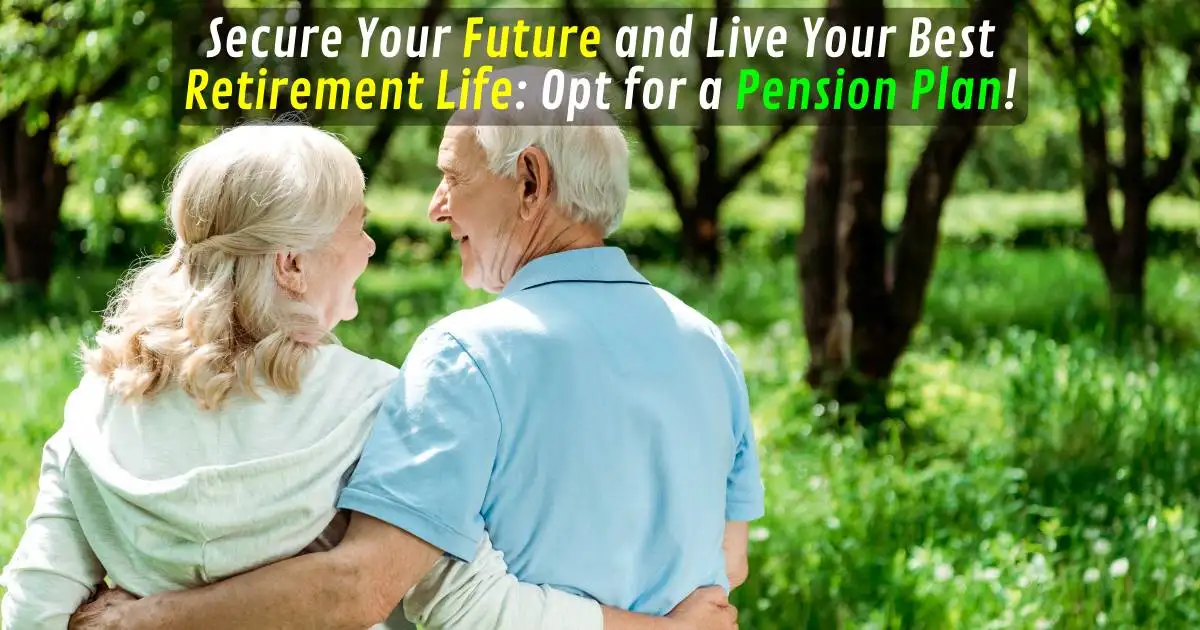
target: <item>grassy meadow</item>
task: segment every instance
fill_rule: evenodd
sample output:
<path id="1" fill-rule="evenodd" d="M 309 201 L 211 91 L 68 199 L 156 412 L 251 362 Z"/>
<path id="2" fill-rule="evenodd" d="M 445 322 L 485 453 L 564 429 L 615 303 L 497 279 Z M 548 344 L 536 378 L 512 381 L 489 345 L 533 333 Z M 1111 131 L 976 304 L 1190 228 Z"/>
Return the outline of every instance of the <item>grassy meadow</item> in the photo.
<path id="1" fill-rule="evenodd" d="M 748 248 L 731 253 L 719 282 L 701 283 L 673 264 L 647 263 L 642 271 L 720 322 L 747 370 L 767 489 L 768 513 L 753 529 L 751 580 L 734 594 L 744 629 L 767 630 L 810 628 L 1030 628 L 1200 628 L 1200 341 L 1194 319 L 1200 310 L 1200 263 L 1189 257 L 1155 259 L 1148 280 L 1152 326 L 1142 334 L 1117 337 L 1106 328 L 1104 283 L 1097 262 L 1087 250 L 949 246 L 941 249 L 921 326 L 897 374 L 894 403 L 905 410 L 911 433 L 880 438 L 830 427 L 831 410 L 816 402 L 802 381 L 807 353 L 801 332 L 795 261 Z M 77 344 L 95 328 L 104 300 L 122 270 L 70 269 L 57 275 L 53 288 L 54 318 L 0 316 L 0 445 L 0 562 L 8 560 L 36 492 L 41 443 L 60 425 L 63 402 L 78 380 Z M 460 286 L 455 264 L 431 261 L 421 264 L 371 267 L 360 284 L 361 317 L 337 329 L 346 346 L 399 363 L 418 332 L 437 317 L 488 298 Z M 961 235 L 1079 211 L 1076 198 L 1053 196 L 956 198 L 946 214 L 946 232 Z M 396 192 L 377 197 L 376 214 L 421 212 L 423 195 Z M 1200 224 L 1200 206 L 1170 201 L 1156 217 L 1172 225 Z M 732 211 L 750 217 L 795 217 L 794 204 L 742 202 Z M 631 221 L 673 220 L 670 214 L 638 210 L 636 199 Z"/>

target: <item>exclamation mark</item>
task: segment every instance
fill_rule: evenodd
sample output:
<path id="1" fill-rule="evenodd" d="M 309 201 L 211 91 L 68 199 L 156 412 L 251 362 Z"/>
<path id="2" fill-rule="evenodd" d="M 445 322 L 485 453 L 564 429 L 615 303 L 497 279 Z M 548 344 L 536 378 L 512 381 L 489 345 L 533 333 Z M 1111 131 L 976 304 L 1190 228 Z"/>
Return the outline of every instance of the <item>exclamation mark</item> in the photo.
<path id="1" fill-rule="evenodd" d="M 1014 97 L 1017 74 L 1016 68 L 1009 68 L 1009 75 L 1007 100 L 1005 106 L 1007 110 L 1012 110 L 1014 107 Z"/>

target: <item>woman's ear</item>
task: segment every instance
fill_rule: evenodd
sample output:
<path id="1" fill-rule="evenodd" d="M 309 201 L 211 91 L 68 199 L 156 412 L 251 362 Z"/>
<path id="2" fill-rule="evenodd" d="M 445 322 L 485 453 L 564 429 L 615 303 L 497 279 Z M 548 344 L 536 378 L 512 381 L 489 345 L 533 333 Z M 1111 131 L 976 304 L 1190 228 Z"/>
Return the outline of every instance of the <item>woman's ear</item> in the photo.
<path id="1" fill-rule="evenodd" d="M 274 273 L 276 281 L 285 292 L 297 299 L 306 292 L 306 284 L 303 271 L 301 267 L 302 263 L 299 254 L 292 252 L 281 252 L 276 254 L 275 259 Z"/>
<path id="2" fill-rule="evenodd" d="M 517 178 L 519 183 L 522 203 L 520 212 L 523 219 L 529 220 L 542 211 L 550 199 L 552 192 L 552 170 L 545 152 L 536 147 L 529 147 L 520 154 L 517 161 Z"/>

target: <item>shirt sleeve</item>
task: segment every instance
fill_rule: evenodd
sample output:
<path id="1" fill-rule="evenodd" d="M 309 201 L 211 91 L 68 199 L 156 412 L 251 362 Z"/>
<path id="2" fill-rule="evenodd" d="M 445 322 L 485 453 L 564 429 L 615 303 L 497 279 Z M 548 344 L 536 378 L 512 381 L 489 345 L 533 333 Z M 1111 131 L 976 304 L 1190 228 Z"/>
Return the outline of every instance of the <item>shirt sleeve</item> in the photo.
<path id="1" fill-rule="evenodd" d="M 482 507 L 498 448 L 501 420 L 492 391 L 475 360 L 450 333 L 430 328 L 418 338 L 381 405 L 359 461 L 339 499 L 338 507 L 363 513 L 389 523 L 462 560 L 470 561 L 484 532 Z"/>
<path id="2" fill-rule="evenodd" d="M 64 482 L 64 468 L 72 450 L 65 433 L 60 431 L 49 440 L 43 450 L 38 492 L 33 510 L 17 547 L 0 580 L 6 590 L 0 615 L 4 630 L 66 630 L 70 617 L 80 605 L 92 597 L 105 575 L 104 568 L 86 540 Z"/>
<path id="3" fill-rule="evenodd" d="M 765 510 L 763 485 L 755 435 L 751 417 L 748 393 L 743 370 L 739 361 L 731 349 L 723 343 L 723 350 L 730 365 L 734 396 L 733 428 L 735 443 L 735 452 L 730 472 L 727 479 L 726 521 L 748 522 L 763 517 Z"/>
<path id="4" fill-rule="evenodd" d="M 409 620 L 428 630 L 476 630 L 483 628 L 498 630 L 603 630 L 603 618 L 600 605 L 595 601 L 549 587 L 520 582 L 509 572 L 502 553 L 493 548 L 488 537 L 484 535 L 472 561 L 468 564 L 445 556 L 404 598 L 404 611 Z"/>

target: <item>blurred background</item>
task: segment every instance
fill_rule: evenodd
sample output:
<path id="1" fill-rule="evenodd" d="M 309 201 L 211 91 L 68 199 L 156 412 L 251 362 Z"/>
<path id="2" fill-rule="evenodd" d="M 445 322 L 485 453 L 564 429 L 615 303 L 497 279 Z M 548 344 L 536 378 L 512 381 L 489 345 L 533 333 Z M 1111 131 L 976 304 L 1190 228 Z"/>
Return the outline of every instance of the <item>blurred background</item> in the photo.
<path id="1" fill-rule="evenodd" d="M 852 26 L 892 9 L 957 6 L 997 25 L 1006 50 L 1029 51 L 1028 118 L 1019 126 L 991 126 L 986 115 L 950 111 L 927 126 L 896 126 L 881 112 L 815 113 L 756 128 L 721 126 L 719 116 L 692 128 L 630 123 L 633 189 L 626 221 L 614 238 L 648 276 L 720 323 L 746 368 L 767 489 L 768 516 L 753 525 L 751 580 L 734 594 L 744 628 L 1200 628 L 1200 330 L 1200 17 L 1192 0 L 981 0 L 920 4 L 874 0 L 828 0 Z M 111 290 L 128 267 L 169 244 L 162 211 L 168 173 L 183 152 L 212 137 L 216 127 L 182 126 L 170 104 L 172 26 L 184 17 L 176 3 L 127 0 L 0 0 L 0 205 L 4 227 L 0 322 L 0 563 L 10 558 L 36 493 L 41 446 L 61 423 L 63 403 L 79 379 L 78 345 L 95 332 Z M 369 178 L 370 229 L 380 248 L 360 286 L 361 315 L 337 331 L 349 347 L 399 364 L 417 333 L 438 317 L 490 298 L 461 286 L 454 244 L 423 217 L 438 177 L 433 158 L 442 129 L 400 115 L 337 130 L 360 157 Z M 404 5 L 430 20 L 456 5 L 434 1 Z M 213 17 L 250 4 L 203 0 L 198 10 Z M 292 3 L 302 22 L 317 22 L 326 3 Z M 887 72 L 878 60 L 857 60 L 852 73 Z M 708 10 L 794 6 L 719 2 Z M 577 10 L 571 1 L 506 4 Z"/>

